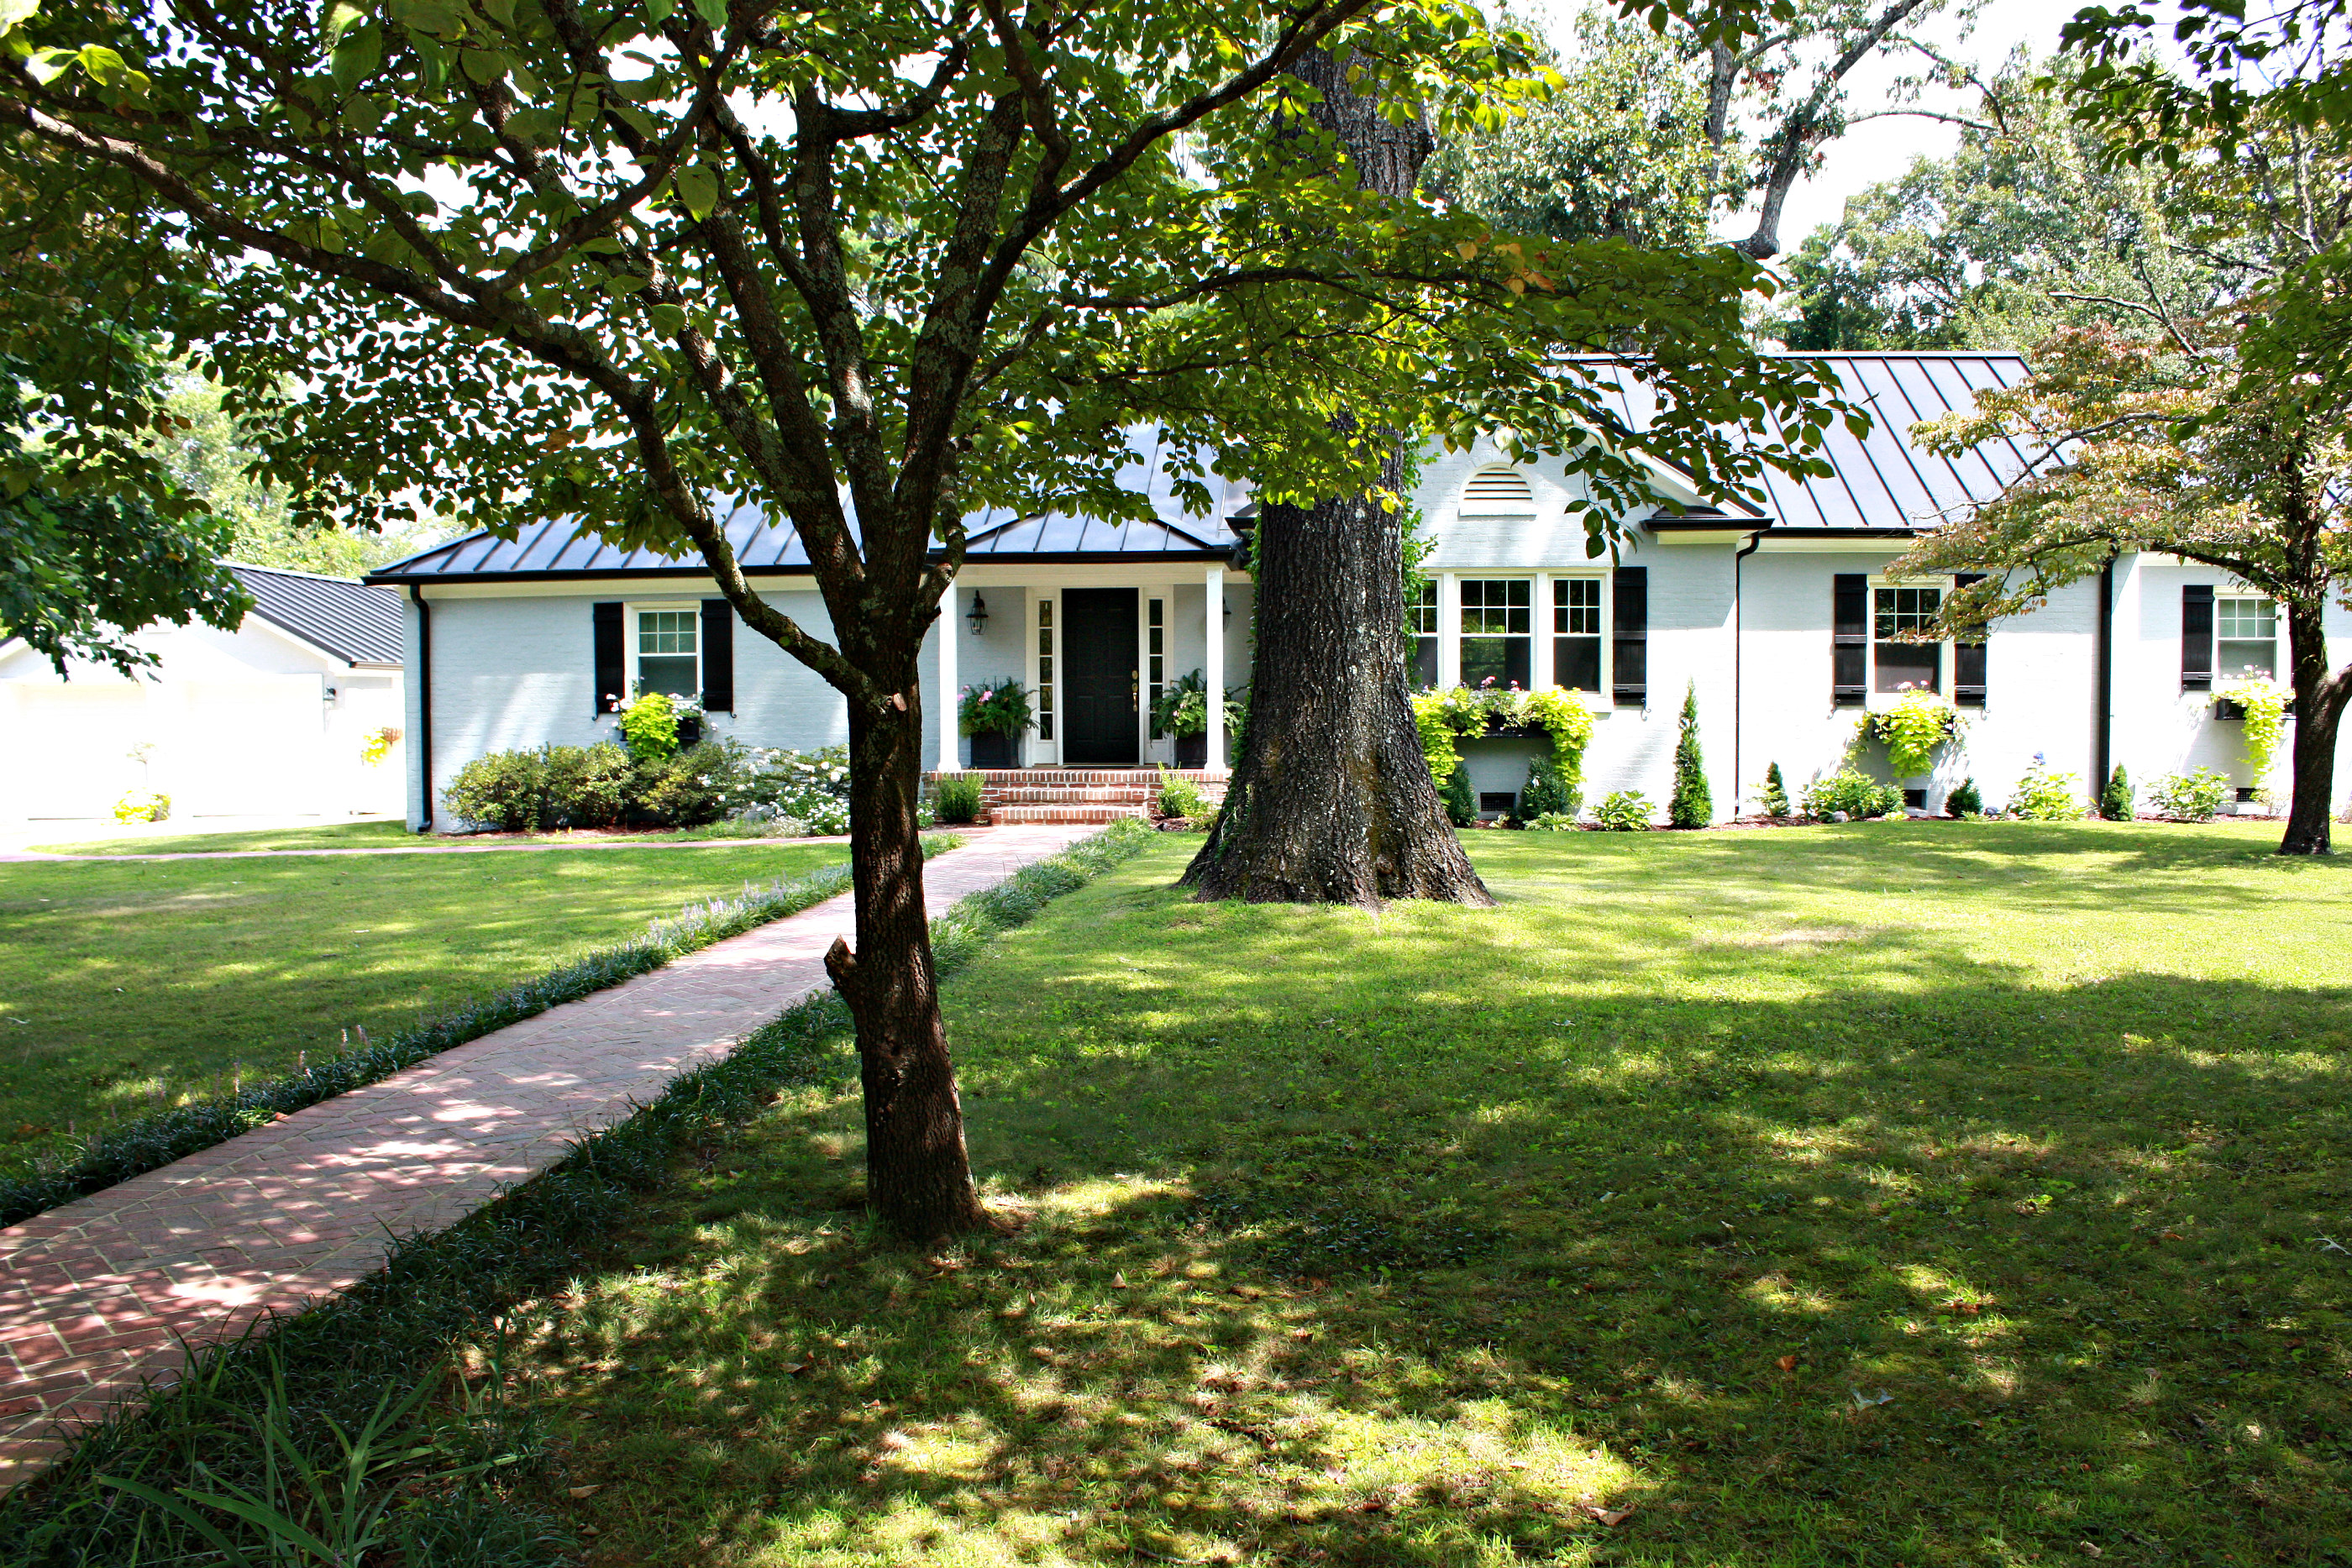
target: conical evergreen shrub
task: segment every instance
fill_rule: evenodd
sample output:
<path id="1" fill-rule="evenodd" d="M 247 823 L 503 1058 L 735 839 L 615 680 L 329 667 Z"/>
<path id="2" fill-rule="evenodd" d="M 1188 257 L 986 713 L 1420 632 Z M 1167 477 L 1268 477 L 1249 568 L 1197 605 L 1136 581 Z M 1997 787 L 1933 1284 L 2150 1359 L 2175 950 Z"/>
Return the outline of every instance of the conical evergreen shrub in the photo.
<path id="1" fill-rule="evenodd" d="M 1468 827 L 1479 819 L 1478 800 L 1465 767 L 1458 765 L 1440 790 L 1441 798 L 1450 822 L 1456 827 Z"/>
<path id="2" fill-rule="evenodd" d="M 1675 788 L 1669 805 L 1669 822 L 1677 829 L 1696 829 L 1708 826 L 1712 819 L 1711 793 L 1705 773 L 1697 727 L 1697 710 L 1694 681 L 1688 686 L 1682 710 L 1675 765 Z"/>
<path id="3" fill-rule="evenodd" d="M 2118 821 L 2133 821 L 2135 813 L 2134 791 L 2124 767 L 2118 763 L 2115 768 L 2100 797 L 2099 814 L 2105 820 Z"/>
<path id="4" fill-rule="evenodd" d="M 1761 808 L 1767 816 L 1777 820 L 1787 818 L 1790 813 L 1790 805 L 1783 777 L 1775 760 L 1769 765 L 1760 800 Z"/>

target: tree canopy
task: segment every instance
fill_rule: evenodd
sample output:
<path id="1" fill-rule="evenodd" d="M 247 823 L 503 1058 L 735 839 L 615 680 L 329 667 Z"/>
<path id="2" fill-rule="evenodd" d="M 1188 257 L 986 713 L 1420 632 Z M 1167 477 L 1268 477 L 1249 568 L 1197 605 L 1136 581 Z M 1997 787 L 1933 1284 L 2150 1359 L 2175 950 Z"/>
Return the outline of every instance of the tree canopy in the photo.
<path id="1" fill-rule="evenodd" d="M 830 0 L 791 11 L 719 0 L 636 0 L 613 11 L 571 0 L 236 0 L 132 8 L 8 0 L 0 173 L 207 263 L 210 287 L 177 345 L 247 408 L 300 387 L 299 418 L 254 420 L 261 479 L 379 522 L 414 496 L 450 521 L 503 531 L 557 516 L 614 542 L 698 555 L 745 623 L 820 673 L 847 701 L 859 938 L 828 962 L 859 1026 L 875 1200 L 887 1224 L 921 1235 L 978 1223 L 931 972 L 915 823 L 922 733 L 917 659 L 977 513 L 1060 508 L 1133 520 L 1148 501 L 1118 481 L 1131 423 L 1157 421 L 1179 496 L 1205 511 L 1211 464 L 1276 502 L 1379 489 L 1390 442 L 1339 416 L 1351 407 L 1454 437 L 1506 426 L 1518 449 L 1558 448 L 1595 493 L 1589 530 L 1651 498 L 1646 455 L 1678 465 L 1712 490 L 1748 488 L 1768 461 L 1796 467 L 1837 406 L 1812 368 L 1754 355 L 1739 329 L 1755 264 L 1729 250 L 1643 251 L 1612 239 L 1549 246 L 1465 214 L 1329 177 L 1347 152 L 1308 113 L 1319 95 L 1291 68 L 1321 48 L 1382 111 L 1449 132 L 1540 92 L 1527 41 L 1453 0 L 1182 0 L 1147 7 Z M 826 620 L 804 625 L 748 583 L 719 519 L 745 497 L 797 529 Z M 1627 418 L 1616 385 L 1629 371 L 1650 389 L 1645 418 Z M 1755 8 L 1710 11 L 1702 34 L 1737 37 Z M 1779 423 L 1788 444 L 1731 434 Z M 1642 0 L 1661 23 L 1689 8 Z"/>

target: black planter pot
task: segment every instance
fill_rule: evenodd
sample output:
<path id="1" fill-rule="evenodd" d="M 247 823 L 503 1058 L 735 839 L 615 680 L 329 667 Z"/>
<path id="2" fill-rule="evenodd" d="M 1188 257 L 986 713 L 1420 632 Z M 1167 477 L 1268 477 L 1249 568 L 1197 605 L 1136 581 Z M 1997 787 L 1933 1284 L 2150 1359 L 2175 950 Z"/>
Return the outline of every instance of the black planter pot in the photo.
<path id="1" fill-rule="evenodd" d="M 690 747 L 696 746 L 704 738 L 704 723 L 701 717 L 690 715 L 680 717 L 677 723 L 677 738 L 682 747 Z"/>
<path id="2" fill-rule="evenodd" d="M 1181 768 L 1199 769 L 1205 767 L 1207 744 L 1205 732 L 1188 735 L 1180 735 L 1174 737 L 1174 748 L 1176 766 Z"/>
<path id="3" fill-rule="evenodd" d="M 980 732 L 971 736 L 971 768 L 978 769 L 1007 769 L 1018 767 L 1016 737 L 1006 732 Z"/>

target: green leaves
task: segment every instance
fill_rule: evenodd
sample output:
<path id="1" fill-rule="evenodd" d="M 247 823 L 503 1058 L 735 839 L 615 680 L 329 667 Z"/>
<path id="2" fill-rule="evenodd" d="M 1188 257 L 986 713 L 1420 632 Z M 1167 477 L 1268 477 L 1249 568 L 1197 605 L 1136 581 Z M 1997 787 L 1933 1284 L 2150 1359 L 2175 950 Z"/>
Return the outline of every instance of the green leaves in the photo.
<path id="1" fill-rule="evenodd" d="M 696 221 L 706 219 L 716 206 L 719 193 L 719 183 L 716 174 L 708 167 L 698 164 L 690 164 L 680 168 L 675 177 L 675 186 L 679 202 Z"/>
<path id="2" fill-rule="evenodd" d="M 331 53 L 331 75 L 338 88 L 347 93 L 375 74 L 382 65 L 383 42 L 381 29 L 373 23 L 367 23 L 343 34 Z"/>

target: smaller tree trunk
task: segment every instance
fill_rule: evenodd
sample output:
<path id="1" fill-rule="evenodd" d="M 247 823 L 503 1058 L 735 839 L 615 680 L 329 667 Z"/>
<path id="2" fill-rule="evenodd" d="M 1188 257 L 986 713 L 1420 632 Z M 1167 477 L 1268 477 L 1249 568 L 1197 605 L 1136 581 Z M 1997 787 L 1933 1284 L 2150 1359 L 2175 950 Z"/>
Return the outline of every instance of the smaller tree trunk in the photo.
<path id="1" fill-rule="evenodd" d="M 2330 678 L 2322 606 L 2289 600 L 2285 603 L 2295 716 L 2292 751 L 2292 796 L 2286 830 L 2277 852 L 2284 855 L 2322 855 L 2331 853 L 2334 781 L 2338 734 L 2347 697 L 2352 697 L 2352 664 Z"/>
<path id="2" fill-rule="evenodd" d="M 929 936 L 918 814 L 922 725 L 919 703 L 873 716 L 850 705 L 852 857 L 856 896 L 856 952 L 836 938 L 825 966 L 855 1019 L 866 1113 L 868 1205 L 886 1228 L 905 1239 L 921 1241 L 988 1226 L 972 1182 L 957 1086 L 940 1009 L 935 960 Z"/>

